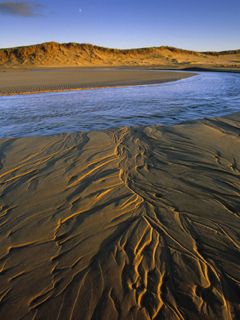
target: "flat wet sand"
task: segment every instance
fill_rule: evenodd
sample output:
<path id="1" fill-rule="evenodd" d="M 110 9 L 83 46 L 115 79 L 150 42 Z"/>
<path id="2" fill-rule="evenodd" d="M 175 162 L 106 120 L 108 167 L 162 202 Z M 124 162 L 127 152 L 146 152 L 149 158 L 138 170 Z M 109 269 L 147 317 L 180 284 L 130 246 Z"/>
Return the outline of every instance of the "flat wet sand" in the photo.
<path id="1" fill-rule="evenodd" d="M 37 69 L 0 69 L 0 95 L 11 95 L 33 93 L 50 92 L 72 90 L 88 89 L 104 87 L 113 87 L 134 85 L 155 84 L 164 82 L 173 81 L 193 76 L 195 73 L 185 72 L 174 72 L 154 70 L 146 70 L 134 68 L 127 69 L 113 68 L 39 68 Z"/>
<path id="2" fill-rule="evenodd" d="M 64 319 L 136 319 L 144 320 L 155 319 L 228 320 L 237 319 L 240 312 L 239 298 L 240 294 L 240 243 L 239 239 L 240 217 L 240 196 L 239 192 L 240 166 L 240 113 L 228 117 L 186 123 L 174 126 L 161 126 L 134 128 L 124 128 L 105 131 L 65 134 L 50 136 L 0 140 L 0 289 L 0 319 L 44 319 L 49 320 Z"/>

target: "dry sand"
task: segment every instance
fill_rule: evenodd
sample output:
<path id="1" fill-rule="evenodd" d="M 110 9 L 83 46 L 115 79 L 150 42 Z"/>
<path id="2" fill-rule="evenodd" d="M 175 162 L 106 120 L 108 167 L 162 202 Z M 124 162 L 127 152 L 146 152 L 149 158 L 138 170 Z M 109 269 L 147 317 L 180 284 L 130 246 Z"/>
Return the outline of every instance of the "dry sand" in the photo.
<path id="1" fill-rule="evenodd" d="M 41 320 L 134 319 L 140 320 L 159 319 L 219 320 L 238 319 L 240 312 L 240 243 L 239 239 L 240 217 L 239 183 L 240 175 L 240 113 L 229 117 L 188 123 L 169 127 L 126 128 L 97 132 L 66 134 L 47 137 L 37 137 L 0 140 L 0 187 L 1 191 L 0 242 L 0 319 L 17 320 L 37 319 Z"/>
<path id="2" fill-rule="evenodd" d="M 129 69 L 109 68 L 70 68 L 48 69 L 0 69 L 0 95 L 9 95 L 29 93 L 35 93 L 52 91 L 76 90 L 80 89 L 104 87 L 111 87 L 133 85 L 153 84 L 177 80 L 193 76 L 195 73 L 183 72 L 174 72 L 154 70 Z"/>

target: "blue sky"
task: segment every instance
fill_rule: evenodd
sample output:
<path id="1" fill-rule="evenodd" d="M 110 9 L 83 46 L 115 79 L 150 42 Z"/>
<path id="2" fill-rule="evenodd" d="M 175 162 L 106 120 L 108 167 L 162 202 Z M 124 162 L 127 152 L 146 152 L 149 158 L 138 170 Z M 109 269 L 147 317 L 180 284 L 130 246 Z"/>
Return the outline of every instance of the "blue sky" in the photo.
<path id="1" fill-rule="evenodd" d="M 223 50 L 240 48 L 240 0 L 135 0 L 75 0 L 71 1 L 51 0 L 22 1 L 18 0 L 6 1 L 0 0 L 0 47 L 9 47 L 39 43 L 47 41 L 92 43 L 109 47 L 126 48 L 167 45 L 196 50 Z"/>

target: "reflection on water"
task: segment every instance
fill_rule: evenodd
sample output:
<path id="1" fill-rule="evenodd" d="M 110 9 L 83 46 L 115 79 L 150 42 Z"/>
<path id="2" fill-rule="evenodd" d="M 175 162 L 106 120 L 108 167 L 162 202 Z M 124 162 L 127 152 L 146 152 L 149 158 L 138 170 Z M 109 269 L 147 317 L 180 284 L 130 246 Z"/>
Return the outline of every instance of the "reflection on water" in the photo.
<path id="1" fill-rule="evenodd" d="M 168 124 L 178 123 L 186 120 L 225 115 L 233 112 L 240 111 L 240 73 L 219 73 L 203 72 L 195 77 L 165 84 L 123 88 L 113 88 L 57 93 L 50 93 L 9 97 L 0 97 L 0 137 L 8 137 L 51 134 L 87 130 L 94 130 L 125 126 Z"/>

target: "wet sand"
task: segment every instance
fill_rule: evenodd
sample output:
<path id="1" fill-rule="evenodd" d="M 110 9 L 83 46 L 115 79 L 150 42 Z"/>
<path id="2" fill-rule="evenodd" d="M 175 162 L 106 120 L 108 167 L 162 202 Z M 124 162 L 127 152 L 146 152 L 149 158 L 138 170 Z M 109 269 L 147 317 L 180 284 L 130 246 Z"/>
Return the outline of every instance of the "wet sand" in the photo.
<path id="1" fill-rule="evenodd" d="M 240 294 L 240 243 L 239 239 L 240 217 L 239 183 L 240 175 L 240 113 L 228 117 L 187 123 L 173 126 L 130 128 L 39 137 L 0 140 L 0 226 L 0 319 L 44 319 L 49 320 L 64 319 L 136 319 L 140 320 L 159 319 L 224 320 L 237 319 L 240 312 L 239 298 Z"/>
<path id="2" fill-rule="evenodd" d="M 51 68 L 21 69 L 13 68 L 11 69 L 0 69 L 0 95 L 10 95 L 34 93 L 62 91 L 88 89 L 107 87 L 113 87 L 135 85 L 154 84 L 187 78 L 196 74 L 188 72 L 174 72 L 154 70 L 147 70 L 135 68 L 126 69 L 114 68 Z"/>

